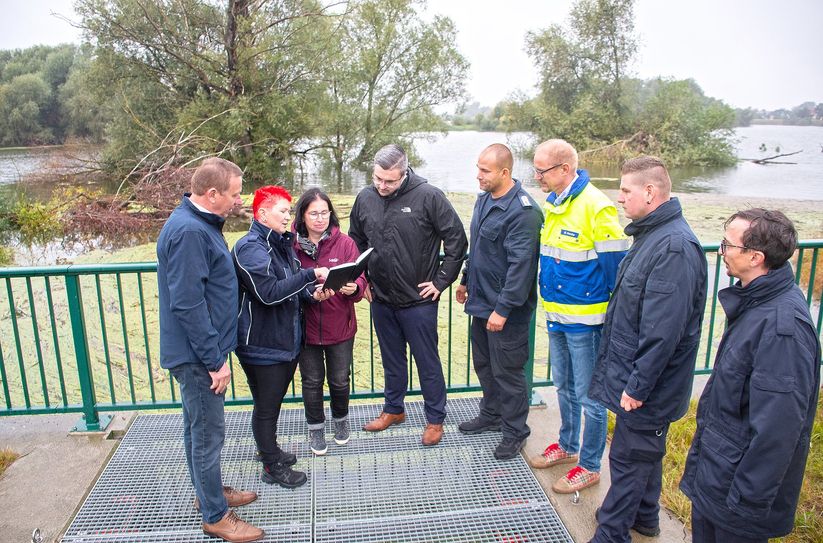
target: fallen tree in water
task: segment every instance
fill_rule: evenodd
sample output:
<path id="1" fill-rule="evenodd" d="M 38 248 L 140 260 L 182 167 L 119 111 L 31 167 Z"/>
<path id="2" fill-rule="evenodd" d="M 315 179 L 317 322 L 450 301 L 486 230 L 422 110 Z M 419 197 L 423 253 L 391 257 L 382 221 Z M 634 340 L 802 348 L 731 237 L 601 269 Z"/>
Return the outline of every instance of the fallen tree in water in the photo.
<path id="1" fill-rule="evenodd" d="M 803 152 L 803 150 L 793 152 L 789 153 L 781 153 L 773 156 L 756 159 L 745 158 L 739 159 L 745 161 L 750 161 L 756 164 L 764 165 L 773 164 L 798 164 L 795 162 L 775 161 L 774 159 L 788 156 L 792 156 Z"/>

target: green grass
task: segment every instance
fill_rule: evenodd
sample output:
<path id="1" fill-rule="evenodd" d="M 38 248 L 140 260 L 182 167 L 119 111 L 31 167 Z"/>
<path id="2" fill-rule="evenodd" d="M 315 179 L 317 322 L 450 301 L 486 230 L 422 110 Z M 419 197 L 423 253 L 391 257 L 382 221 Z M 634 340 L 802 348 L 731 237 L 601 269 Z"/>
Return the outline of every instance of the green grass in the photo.
<path id="1" fill-rule="evenodd" d="M 818 400 L 818 408 L 812 433 L 811 446 L 808 458 L 795 521 L 795 530 L 786 537 L 772 540 L 787 543 L 823 543 L 823 396 Z M 660 501 L 683 522 L 690 526 L 691 505 L 688 499 L 679 491 L 678 485 L 684 470 L 685 460 L 689 450 L 696 425 L 695 417 L 696 401 L 693 401 L 689 411 L 684 418 L 672 424 L 668 436 L 667 446 L 668 452 L 664 458 L 663 475 L 663 488 Z"/>
<path id="2" fill-rule="evenodd" d="M 5 449 L 0 449 L 0 476 L 2 476 L 7 468 L 18 458 L 19 458 L 19 454 L 8 448 L 3 448 Z"/>

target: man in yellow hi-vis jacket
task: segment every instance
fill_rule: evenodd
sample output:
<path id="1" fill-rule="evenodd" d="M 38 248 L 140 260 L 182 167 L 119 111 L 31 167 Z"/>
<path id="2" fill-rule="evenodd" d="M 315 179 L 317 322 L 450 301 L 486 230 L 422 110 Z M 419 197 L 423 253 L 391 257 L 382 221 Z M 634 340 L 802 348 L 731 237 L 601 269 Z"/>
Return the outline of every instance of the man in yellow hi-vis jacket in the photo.
<path id="1" fill-rule="evenodd" d="M 539 285 L 548 327 L 552 378 L 557 388 L 561 419 L 558 441 L 550 444 L 541 455 L 529 460 L 534 468 L 545 468 L 564 463 L 576 464 L 552 486 L 556 493 L 571 493 L 599 483 L 601 458 L 605 447 L 607 431 L 606 409 L 587 395 L 598 352 L 602 327 L 620 263 L 628 248 L 628 240 L 619 224 L 617 210 L 613 202 L 590 182 L 587 171 L 578 168 L 578 153 L 568 142 L 556 139 L 544 142 L 537 147 L 534 158 L 534 176 L 548 196 L 544 205 L 545 220 L 541 234 Z M 581 411 L 585 418 L 581 447 Z"/>

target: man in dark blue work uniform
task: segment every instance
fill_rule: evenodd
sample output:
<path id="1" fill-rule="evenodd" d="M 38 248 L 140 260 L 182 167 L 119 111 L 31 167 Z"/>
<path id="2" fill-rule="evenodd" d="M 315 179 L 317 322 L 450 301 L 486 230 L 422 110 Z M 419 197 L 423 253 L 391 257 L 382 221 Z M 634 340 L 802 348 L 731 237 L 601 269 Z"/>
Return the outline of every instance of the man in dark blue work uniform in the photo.
<path id="1" fill-rule="evenodd" d="M 479 416 L 459 424 L 459 430 L 466 434 L 477 434 L 488 431 L 502 431 L 502 439 L 493 454 L 499 460 L 515 458 L 531 432 L 526 422 L 528 412 L 527 388 L 524 368 L 529 354 L 529 327 L 536 304 L 536 275 L 538 263 L 539 233 L 543 218 L 537 204 L 511 175 L 513 160 L 511 152 L 504 144 L 493 144 L 482 152 L 477 162 L 479 186 L 484 193 L 477 198 L 471 224 L 471 249 L 456 296 L 458 302 L 465 305 L 465 312 L 472 316 L 471 339 L 473 363 L 483 391 Z"/>
<path id="2" fill-rule="evenodd" d="M 590 397 L 601 402 L 617 416 L 609 454 L 611 485 L 598 514 L 598 526 L 593 543 L 631 543 L 630 528 L 644 535 L 657 535 L 659 531 L 659 500 L 662 484 L 662 460 L 666 450 L 666 437 L 670 423 L 682 417 L 688 410 L 695 361 L 698 350 L 707 291 L 707 262 L 700 243 L 683 217 L 679 200 L 670 196 L 671 180 L 663 162 L 656 157 L 640 156 L 623 164 L 618 203 L 623 206 L 626 217 L 632 221 L 624 231 L 633 237 L 633 244 L 620 265 L 614 291 L 608 307 L 597 364 L 588 392 Z"/>
<path id="3" fill-rule="evenodd" d="M 739 279 L 736 284 L 719 292 L 719 299 L 728 318 L 727 327 L 718 349 L 713 372 L 703 391 L 697 411 L 697 427 L 680 487 L 692 502 L 693 542 L 698 543 L 766 543 L 768 539 L 783 536 L 791 532 L 807 459 L 820 384 L 820 345 L 805 298 L 794 282 L 794 273 L 788 261 L 797 246 L 797 232 L 789 219 L 779 212 L 762 209 L 748 209 L 734 214 L 725 224 L 725 235 L 719 250 L 729 276 Z"/>

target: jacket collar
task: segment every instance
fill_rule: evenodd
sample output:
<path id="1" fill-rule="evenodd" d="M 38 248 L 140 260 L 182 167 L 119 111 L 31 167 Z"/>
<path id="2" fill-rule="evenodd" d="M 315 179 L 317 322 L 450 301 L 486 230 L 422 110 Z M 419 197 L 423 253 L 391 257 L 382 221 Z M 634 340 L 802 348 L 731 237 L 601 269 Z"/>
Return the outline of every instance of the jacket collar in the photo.
<path id="1" fill-rule="evenodd" d="M 267 242 L 270 247 L 289 246 L 293 243 L 293 234 L 288 231 L 281 235 L 253 218 L 249 231 L 255 233 Z"/>
<path id="2" fill-rule="evenodd" d="M 794 275 L 790 265 L 787 261 L 781 267 L 771 270 L 765 275 L 755 278 L 744 288 L 739 280 L 732 286 L 722 290 L 718 294 L 719 299 L 728 318 L 732 320 L 748 309 L 767 301 L 793 288 L 794 284 Z"/>
<path id="3" fill-rule="evenodd" d="M 625 228 L 625 233 L 630 236 L 638 236 L 656 228 L 661 225 L 671 221 L 682 217 L 682 208 L 678 198 L 672 197 L 669 201 L 665 202 L 645 217 L 631 222 Z"/>
<path id="4" fill-rule="evenodd" d="M 180 205 L 201 220 L 215 227 L 221 232 L 225 222 L 224 218 L 216 214 L 202 211 L 195 206 L 190 200 L 191 193 L 185 193 L 182 198 L 181 204 Z"/>
<path id="5" fill-rule="evenodd" d="M 556 204 L 559 208 L 564 203 L 570 202 L 579 195 L 590 181 L 589 175 L 587 171 L 583 169 L 576 170 L 577 175 L 577 179 L 574 180 L 568 195 L 560 204 Z M 552 204 L 554 206 L 557 199 L 558 195 L 551 191 L 546 199 L 548 203 Z"/>
<path id="6" fill-rule="evenodd" d="M 497 199 L 492 198 L 491 193 L 485 192 L 481 194 L 481 198 L 485 198 L 491 200 L 492 203 L 485 209 L 484 217 L 488 214 L 491 209 L 496 207 L 505 211 L 516 198 L 522 186 L 520 182 L 516 179 L 513 179 L 514 183 L 512 187 L 504 195 Z"/>

